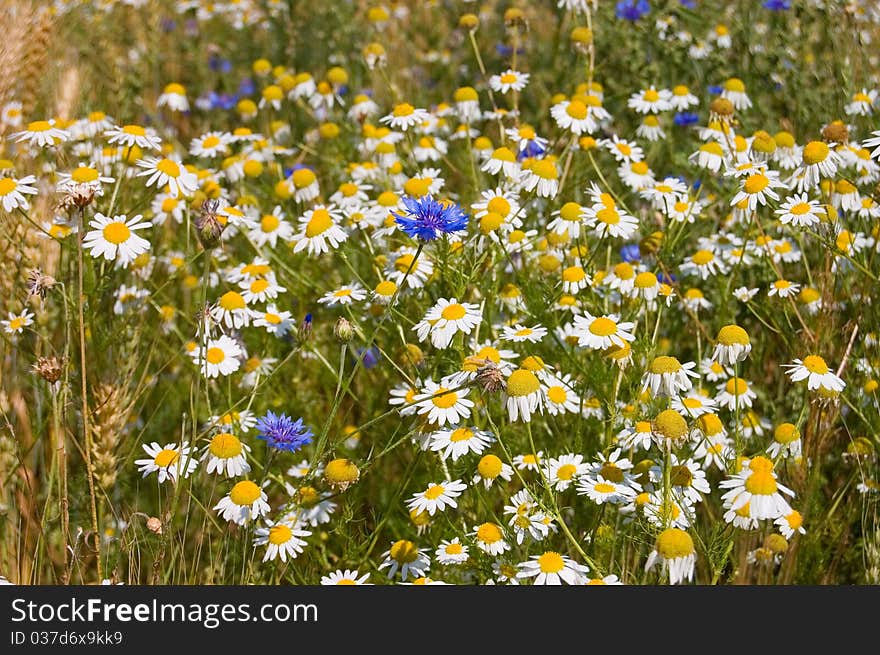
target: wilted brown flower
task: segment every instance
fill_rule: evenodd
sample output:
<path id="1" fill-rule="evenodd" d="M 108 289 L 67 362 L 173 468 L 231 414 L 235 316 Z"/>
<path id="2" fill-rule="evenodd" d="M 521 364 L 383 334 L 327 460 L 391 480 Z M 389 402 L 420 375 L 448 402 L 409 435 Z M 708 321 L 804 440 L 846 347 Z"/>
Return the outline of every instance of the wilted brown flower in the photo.
<path id="1" fill-rule="evenodd" d="M 62 374 L 64 361 L 56 357 L 39 357 L 32 367 L 32 371 L 51 384 L 54 385 L 58 382 Z"/>
<path id="2" fill-rule="evenodd" d="M 44 274 L 38 269 L 33 269 L 28 274 L 26 286 L 29 297 L 38 295 L 41 299 L 45 298 L 46 294 L 57 282 L 52 276 Z"/>

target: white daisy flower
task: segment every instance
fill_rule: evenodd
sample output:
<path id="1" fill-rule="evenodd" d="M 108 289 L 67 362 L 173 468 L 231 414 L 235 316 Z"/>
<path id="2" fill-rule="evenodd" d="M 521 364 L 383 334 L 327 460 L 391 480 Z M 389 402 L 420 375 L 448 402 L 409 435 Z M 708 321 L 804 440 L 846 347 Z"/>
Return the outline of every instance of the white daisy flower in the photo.
<path id="1" fill-rule="evenodd" d="M 162 446 L 156 442 L 141 445 L 149 458 L 134 460 L 139 472 L 143 472 L 143 478 L 152 473 L 156 473 L 160 484 L 169 479 L 173 484 L 180 478 L 188 478 L 198 467 L 198 461 L 191 453 L 191 449 L 188 443 L 184 443 L 179 446 L 175 443 Z"/>
<path id="2" fill-rule="evenodd" d="M 140 214 L 131 218 L 121 215 L 110 217 L 97 212 L 89 224 L 93 229 L 88 232 L 83 239 L 83 246 L 95 258 L 102 257 L 106 260 L 111 261 L 115 260 L 122 266 L 127 266 L 136 258 L 150 249 L 150 242 L 136 234 L 134 231 L 151 227 L 151 222 L 143 221 Z"/>
<path id="3" fill-rule="evenodd" d="M 244 480 L 235 484 L 229 492 L 212 508 L 218 511 L 224 520 L 238 524 L 243 525 L 268 513 L 270 509 L 266 494 L 260 486 L 251 480 Z"/>

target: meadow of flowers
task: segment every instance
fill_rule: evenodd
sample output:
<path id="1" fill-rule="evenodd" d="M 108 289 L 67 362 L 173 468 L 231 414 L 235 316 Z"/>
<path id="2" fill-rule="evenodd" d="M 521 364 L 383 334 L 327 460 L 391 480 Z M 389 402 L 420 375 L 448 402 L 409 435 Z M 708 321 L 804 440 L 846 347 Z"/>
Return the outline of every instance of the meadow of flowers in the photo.
<path id="1" fill-rule="evenodd" d="M 0 8 L 0 254 L 0 576 L 16 584 L 880 584 L 878 493 L 880 225 L 880 9 L 871 0 L 333 0 L 321 3 L 273 0 L 7 0 Z"/>

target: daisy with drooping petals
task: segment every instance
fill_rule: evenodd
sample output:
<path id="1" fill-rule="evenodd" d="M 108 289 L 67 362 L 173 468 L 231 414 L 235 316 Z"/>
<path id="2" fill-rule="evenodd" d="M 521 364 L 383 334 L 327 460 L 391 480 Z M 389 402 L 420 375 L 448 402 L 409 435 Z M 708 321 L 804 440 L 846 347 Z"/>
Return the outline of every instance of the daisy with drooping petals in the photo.
<path id="1" fill-rule="evenodd" d="M 482 551 L 490 555 L 497 556 L 510 549 L 510 545 L 504 538 L 504 534 L 502 528 L 494 522 L 487 522 L 477 526 L 473 526 L 473 532 L 469 534 L 475 537 L 475 541 L 478 548 Z"/>
<path id="2" fill-rule="evenodd" d="M 802 188 L 807 189 L 817 186 L 821 178 L 832 178 L 836 174 L 838 167 L 842 162 L 840 155 L 823 141 L 811 141 L 802 150 L 802 165 L 801 169 L 803 173 Z"/>
<path id="3" fill-rule="evenodd" d="M 149 458 L 134 460 L 139 472 L 143 472 L 143 477 L 155 472 L 160 484 L 169 479 L 173 484 L 181 477 L 185 479 L 195 471 L 198 466 L 196 458 L 191 455 L 191 449 L 187 443 L 161 446 L 156 442 L 141 445 Z"/>
<path id="4" fill-rule="evenodd" d="M 154 185 L 161 189 L 168 185 L 171 197 L 186 196 L 191 196 L 199 186 L 198 177 L 186 169 L 181 162 L 168 158 L 149 157 L 137 161 L 135 165 L 146 170 L 138 173 L 138 177 L 148 177 L 146 184 L 147 188 Z"/>
<path id="5" fill-rule="evenodd" d="M 658 356 L 652 361 L 642 379 L 642 391 L 650 389 L 653 396 L 676 396 L 680 393 L 689 391 L 692 386 L 690 379 L 699 377 L 698 373 L 693 370 L 697 365 L 693 362 L 682 364 L 676 358 L 667 356 Z"/>
<path id="6" fill-rule="evenodd" d="M 750 518 L 758 520 L 769 519 L 773 520 L 792 512 L 783 495 L 794 496 L 794 491 L 778 483 L 776 475 L 773 470 L 774 466 L 772 461 L 762 456 L 757 456 L 744 463 L 741 471 L 730 478 L 720 482 L 719 487 L 729 489 L 721 498 L 731 509 L 736 510 L 748 504 Z"/>
<path id="7" fill-rule="evenodd" d="M 775 525 L 779 527 L 780 532 L 785 538 L 789 540 L 796 534 L 805 534 L 806 530 L 803 526 L 803 518 L 800 512 L 796 510 L 792 510 L 789 514 L 780 517 L 775 520 Z"/>
<path id="8" fill-rule="evenodd" d="M 808 355 L 803 360 L 795 359 L 793 364 L 786 364 L 782 366 L 788 369 L 787 374 L 793 382 L 807 380 L 808 389 L 812 391 L 820 389 L 837 392 L 842 392 L 846 385 L 843 380 L 831 371 L 823 358 L 817 355 Z"/>
<path id="9" fill-rule="evenodd" d="M 383 560 L 378 567 L 379 571 L 388 567 L 388 579 L 394 577 L 396 573 L 400 572 L 401 580 L 405 581 L 411 575 L 416 578 L 423 576 L 430 566 L 430 560 L 428 555 L 417 547 L 414 543 L 408 540 L 399 540 L 392 543 L 391 547 L 383 555 Z"/>
<path id="10" fill-rule="evenodd" d="M 719 405 L 727 408 L 733 412 L 738 406 L 740 409 L 747 408 L 751 408 L 753 403 L 757 396 L 747 381 L 739 377 L 730 377 L 727 381 L 719 384 L 717 388 L 719 392 L 715 398 Z"/>
<path id="11" fill-rule="evenodd" d="M 202 461 L 207 461 L 207 473 L 224 474 L 228 477 L 237 477 L 248 473 L 251 468 L 247 461 L 247 455 L 250 451 L 250 447 L 242 442 L 234 435 L 228 432 L 220 432 L 213 436 L 211 440 L 203 450 Z"/>
<path id="12" fill-rule="evenodd" d="M 307 543 L 303 538 L 312 535 L 311 531 L 303 529 L 299 524 L 282 521 L 276 523 L 270 520 L 266 520 L 266 527 L 260 527 L 255 530 L 254 546 L 266 546 L 266 552 L 262 561 L 264 562 L 280 558 L 282 562 L 286 562 L 288 558 L 292 560 L 302 553 Z"/>
<path id="13" fill-rule="evenodd" d="M 335 249 L 348 238 L 348 234 L 337 223 L 342 220 L 342 216 L 334 206 L 317 205 L 305 213 L 299 220 L 301 230 L 292 238 L 296 242 L 292 251 L 296 253 L 306 249 L 310 256 L 316 256 L 328 252 L 330 248 Z"/>
<path id="14" fill-rule="evenodd" d="M 738 362 L 745 360 L 751 351 L 751 346 L 748 333 L 742 328 L 736 325 L 731 324 L 721 328 L 717 335 L 716 344 L 712 359 L 723 366 L 731 366 Z"/>
<path id="15" fill-rule="evenodd" d="M 103 257 L 108 261 L 116 260 L 121 266 L 126 267 L 135 259 L 150 249 L 150 242 L 136 234 L 134 231 L 151 227 L 151 223 L 143 220 L 139 214 L 129 219 L 124 215 L 109 217 L 97 212 L 89 224 L 93 229 L 88 232 L 83 239 L 83 247 L 87 249 L 94 258 Z"/>
<path id="16" fill-rule="evenodd" d="M 227 495 L 226 495 L 212 508 L 218 511 L 224 520 L 238 524 L 243 525 L 268 513 L 270 509 L 265 491 L 255 482 L 248 480 L 244 480 L 235 484 Z"/>
<path id="17" fill-rule="evenodd" d="M 518 579 L 530 578 L 534 577 L 533 585 L 578 585 L 583 583 L 586 575 L 589 571 L 588 567 L 579 564 L 570 558 L 553 551 L 547 551 L 540 555 L 534 555 L 527 561 L 519 564 Z"/>
<path id="18" fill-rule="evenodd" d="M 252 311 L 248 308 L 247 303 L 243 295 L 236 291 L 230 291 L 223 294 L 218 301 L 210 310 L 210 317 L 219 324 L 224 325 L 229 328 L 238 329 L 249 325 L 253 316 Z"/>
<path id="19" fill-rule="evenodd" d="M 660 562 L 664 573 L 668 572 L 670 584 L 674 585 L 684 581 L 693 579 L 696 557 L 693 540 L 687 532 L 678 528 L 668 528 L 659 534 L 655 543 L 655 547 L 649 556 L 645 568 L 646 572 Z"/>
<path id="20" fill-rule="evenodd" d="M 530 422 L 532 414 L 543 410 L 544 393 L 539 379 L 534 372 L 525 368 L 520 368 L 515 370 L 508 376 L 505 384 L 506 404 L 510 421 L 515 423 L 518 419 L 524 422 Z"/>
<path id="21" fill-rule="evenodd" d="M 499 479 L 506 481 L 510 480 L 514 473 L 513 468 L 509 465 L 501 461 L 496 455 L 488 454 L 482 457 L 478 463 L 477 471 L 472 480 L 473 484 L 483 483 L 484 487 L 488 489 Z"/>
<path id="22" fill-rule="evenodd" d="M 178 83 L 171 83 L 166 85 L 162 93 L 157 100 L 157 107 L 167 106 L 170 110 L 178 112 L 185 112 L 189 111 L 189 103 L 186 94 L 186 90 L 184 86 Z"/>

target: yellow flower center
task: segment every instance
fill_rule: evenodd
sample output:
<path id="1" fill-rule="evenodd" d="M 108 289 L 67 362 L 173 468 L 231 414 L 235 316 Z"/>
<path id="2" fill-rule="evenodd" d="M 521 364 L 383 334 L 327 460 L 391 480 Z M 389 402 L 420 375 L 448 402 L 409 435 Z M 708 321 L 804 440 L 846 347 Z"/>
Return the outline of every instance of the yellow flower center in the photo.
<path id="1" fill-rule="evenodd" d="M 594 485 L 594 490 L 600 493 L 604 494 L 613 493 L 615 490 L 615 486 L 611 484 L 607 483 L 598 483 Z"/>
<path id="2" fill-rule="evenodd" d="M 545 159 L 535 161 L 531 168 L 532 173 L 543 179 L 554 180 L 558 178 L 558 170 L 554 163 Z"/>
<path id="3" fill-rule="evenodd" d="M 220 307 L 228 311 L 240 310 L 246 308 L 246 303 L 242 295 L 234 291 L 229 291 L 222 296 L 219 301 Z"/>
<path id="4" fill-rule="evenodd" d="M 319 208 L 314 210 L 310 219 L 306 227 L 305 233 L 307 238 L 311 238 L 323 233 L 331 227 L 332 223 L 332 219 L 330 213 L 325 209 Z"/>
<path id="5" fill-rule="evenodd" d="M 643 97 L 645 101 L 650 102 L 656 102 L 660 97 L 658 92 L 654 89 L 649 89 L 644 92 Z"/>
<path id="6" fill-rule="evenodd" d="M 179 453 L 177 450 L 169 449 L 163 449 L 155 456 L 154 461 L 155 465 L 161 468 L 165 468 L 174 464 L 179 458 Z"/>
<path id="7" fill-rule="evenodd" d="M 562 557 L 559 553 L 548 551 L 541 555 L 537 560 L 541 571 L 544 573 L 557 573 L 563 569 L 565 565 L 565 563 Z"/>
<path id="8" fill-rule="evenodd" d="M 607 225 L 616 225 L 620 223 L 620 216 L 618 211 L 613 207 L 605 207 L 597 212 L 596 213 L 596 217 L 598 221 Z"/>
<path id="9" fill-rule="evenodd" d="M 424 493 L 424 497 L 430 500 L 435 500 L 441 496 L 445 492 L 445 488 L 441 485 L 431 485 Z"/>
<path id="10" fill-rule="evenodd" d="M 798 440 L 801 436 L 799 431 L 796 426 L 790 423 L 783 423 L 776 427 L 774 434 L 774 439 L 777 443 L 784 444 L 788 444 Z"/>
<path id="11" fill-rule="evenodd" d="M 745 489 L 749 492 L 756 495 L 771 495 L 777 491 L 777 484 L 775 479 L 770 471 L 758 470 L 753 470 L 745 482 Z"/>
<path id="12" fill-rule="evenodd" d="M 460 303 L 454 303 L 446 306 L 441 313 L 441 317 L 449 321 L 461 320 L 466 314 L 466 310 Z"/>
<path id="13" fill-rule="evenodd" d="M 17 183 L 14 179 L 3 177 L 5 178 L 0 178 L 0 196 L 4 196 L 9 194 L 17 188 Z"/>
<path id="14" fill-rule="evenodd" d="M 481 458 L 477 468 L 480 476 L 486 479 L 494 479 L 501 473 L 503 465 L 501 460 L 496 455 L 488 454 Z"/>
<path id="15" fill-rule="evenodd" d="M 763 173 L 756 173 L 748 176 L 745 181 L 743 187 L 745 192 L 749 194 L 756 194 L 764 190 L 770 184 L 768 179 Z"/>
<path id="16" fill-rule="evenodd" d="M 236 484 L 230 492 L 230 498 L 233 503 L 239 506 L 247 506 L 252 504 L 261 497 L 261 488 L 255 483 L 247 479 Z"/>
<path id="17" fill-rule="evenodd" d="M 556 473 L 556 477 L 561 480 L 569 480 L 573 477 L 577 470 L 576 466 L 572 464 L 564 464 L 558 468 Z"/>
<path id="18" fill-rule="evenodd" d="M 803 366 L 812 373 L 823 375 L 829 372 L 829 367 L 822 357 L 815 355 L 809 355 L 803 359 Z"/>
<path id="19" fill-rule="evenodd" d="M 714 255 L 711 251 L 702 249 L 696 252 L 691 258 L 692 262 L 697 265 L 700 266 L 706 265 L 714 259 Z"/>
<path id="20" fill-rule="evenodd" d="M 393 110 L 393 116 L 398 117 L 402 117 L 412 115 L 416 109 L 413 106 L 407 103 L 402 103 L 395 106 Z"/>
<path id="21" fill-rule="evenodd" d="M 435 406 L 444 409 L 452 407 L 457 403 L 458 397 L 456 392 L 448 392 L 445 387 L 439 387 L 431 399 Z"/>
<path id="22" fill-rule="evenodd" d="M 270 233 L 275 231 L 280 225 L 280 220 L 275 215 L 270 214 L 262 216 L 261 221 L 261 228 L 264 233 Z"/>
<path id="23" fill-rule="evenodd" d="M 239 456 L 242 452 L 242 445 L 239 439 L 230 433 L 218 433 L 212 440 L 209 447 L 210 453 L 216 457 L 222 459 L 227 459 Z"/>
<path id="24" fill-rule="evenodd" d="M 105 226 L 102 231 L 104 239 L 110 243 L 116 245 L 123 243 L 129 239 L 131 232 L 128 226 L 123 222 L 112 222 Z"/>
<path id="25" fill-rule="evenodd" d="M 90 167 L 79 166 L 71 174 L 71 180 L 80 183 L 84 183 L 93 182 L 97 180 L 99 176 L 98 171 Z"/>
<path id="26" fill-rule="evenodd" d="M 206 359 L 208 363 L 216 365 L 224 361 L 225 357 L 225 353 L 222 348 L 212 347 L 207 349 L 206 355 Z"/>
<path id="27" fill-rule="evenodd" d="M 389 556 L 397 562 L 402 564 L 414 562 L 418 557 L 419 551 L 413 542 L 406 540 L 397 540 L 391 547 Z"/>
<path id="28" fill-rule="evenodd" d="M 812 141 L 805 146 L 803 152 L 803 160 L 806 164 L 810 165 L 819 163 L 823 161 L 828 157 L 830 150 L 826 143 L 819 141 Z"/>
<path id="29" fill-rule="evenodd" d="M 516 74 L 512 73 L 505 73 L 500 76 L 500 81 L 504 84 L 512 84 L 516 82 L 517 78 Z"/>
<path id="30" fill-rule="evenodd" d="M 741 345 L 749 345 L 750 341 L 749 337 L 746 331 L 739 326 L 730 324 L 724 327 L 719 331 L 717 339 L 722 345 L 729 346 L 736 344 Z"/>
<path id="31" fill-rule="evenodd" d="M 51 124 L 47 121 L 36 121 L 28 124 L 27 131 L 34 132 L 41 132 L 50 130 L 52 128 Z"/>
<path id="32" fill-rule="evenodd" d="M 659 356 L 654 359 L 650 365 L 649 368 L 650 373 L 657 374 L 675 373 L 683 369 L 680 363 L 675 357 Z"/>
<path id="33" fill-rule="evenodd" d="M 479 526 L 476 535 L 479 540 L 489 544 L 497 542 L 502 539 L 502 532 L 498 525 L 486 522 Z"/>
<path id="34" fill-rule="evenodd" d="M 654 431 L 668 439 L 673 440 L 679 439 L 687 433 L 687 423 L 680 413 L 672 409 L 668 409 L 659 413 L 655 418 L 653 423 Z"/>
<path id="35" fill-rule="evenodd" d="M 288 542 L 293 536 L 292 530 L 286 525 L 282 524 L 277 524 L 270 528 L 268 535 L 268 542 L 274 545 L 280 545 Z"/>
<path id="36" fill-rule="evenodd" d="M 589 326 L 589 331 L 596 336 L 605 337 L 615 334 L 618 328 L 616 322 L 606 317 L 598 317 L 593 320 Z"/>
<path id="37" fill-rule="evenodd" d="M 567 395 L 566 390 L 561 386 L 552 386 L 547 390 L 547 394 L 550 401 L 556 404 L 560 404 L 566 401 Z"/>
<path id="38" fill-rule="evenodd" d="M 582 102 L 578 100 L 572 100 L 566 108 L 566 113 L 571 117 L 577 120 L 582 120 L 586 118 L 588 111 L 587 106 Z"/>
<path id="39" fill-rule="evenodd" d="M 656 545 L 656 549 L 663 558 L 667 560 L 672 560 L 688 556 L 694 553 L 694 547 L 693 540 L 687 532 L 677 528 L 669 528 L 660 533 L 657 538 Z"/>
<path id="40" fill-rule="evenodd" d="M 529 395 L 538 391 L 540 384 L 538 379 L 532 371 L 522 368 L 512 372 L 508 378 L 507 383 L 507 392 L 509 396 L 519 397 Z"/>
<path id="41" fill-rule="evenodd" d="M 179 177 L 180 173 L 180 166 L 174 161 L 168 158 L 164 158 L 155 165 L 156 170 L 160 171 L 170 177 L 175 178 Z"/>
<path id="42" fill-rule="evenodd" d="M 737 377 L 733 377 L 728 380 L 725 386 L 727 393 L 737 396 L 747 393 L 748 389 L 748 384 L 744 379 Z"/>

